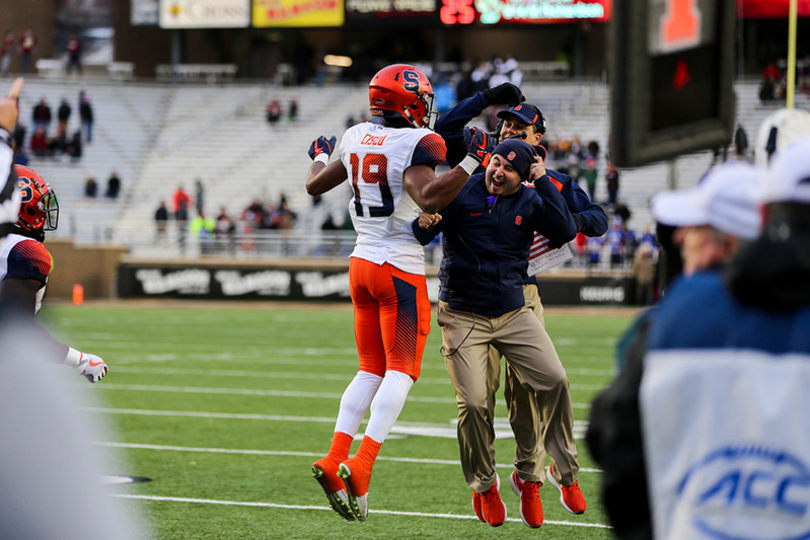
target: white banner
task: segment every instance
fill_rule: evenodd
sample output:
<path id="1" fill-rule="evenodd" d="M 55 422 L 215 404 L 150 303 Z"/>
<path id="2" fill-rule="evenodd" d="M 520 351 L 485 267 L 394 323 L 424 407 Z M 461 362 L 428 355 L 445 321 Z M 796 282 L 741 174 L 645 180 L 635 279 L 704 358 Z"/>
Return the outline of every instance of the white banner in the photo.
<path id="1" fill-rule="evenodd" d="M 131 25 L 157 25 L 159 22 L 159 15 L 160 7 L 159 0 L 131 0 Z"/>
<path id="2" fill-rule="evenodd" d="M 250 0 L 160 0 L 160 12 L 159 23 L 161 28 L 171 29 L 194 28 L 241 28 L 249 26 L 251 14 Z"/>

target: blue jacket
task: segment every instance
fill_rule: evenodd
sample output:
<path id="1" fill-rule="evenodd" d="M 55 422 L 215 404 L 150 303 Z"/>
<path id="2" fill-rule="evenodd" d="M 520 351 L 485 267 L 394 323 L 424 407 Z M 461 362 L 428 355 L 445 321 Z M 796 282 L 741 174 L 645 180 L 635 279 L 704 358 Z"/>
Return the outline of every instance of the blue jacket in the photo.
<path id="1" fill-rule="evenodd" d="M 412 224 L 413 232 L 422 245 L 426 245 L 441 232 L 444 255 L 440 267 L 440 299 L 449 303 L 451 308 L 495 317 L 524 306 L 523 284 L 526 274 L 529 253 L 534 231 L 540 232 L 554 242 L 569 242 L 576 234 L 576 225 L 562 197 L 554 185 L 545 176 L 536 182 L 536 187 L 519 186 L 518 191 L 509 196 L 501 197 L 489 205 L 484 173 L 472 175 L 453 202 L 441 211 L 442 219 L 439 224 L 426 230 L 419 227 L 417 219 Z"/>
<path id="2" fill-rule="evenodd" d="M 461 101 L 438 118 L 434 129 L 445 141 L 447 148 L 447 162 L 452 168 L 463 160 L 466 155 L 471 135 L 467 124 L 474 118 L 478 117 L 489 105 L 482 91 Z M 578 230 L 587 236 L 594 237 L 603 235 L 608 230 L 608 222 L 606 214 L 600 206 L 592 202 L 584 190 L 580 188 L 571 176 L 549 169 L 547 174 L 555 181 L 572 214 L 577 214 L 581 219 L 575 218 Z M 488 150 L 491 152 L 497 144 L 495 138 L 491 136 Z"/>
<path id="3" fill-rule="evenodd" d="M 790 310 L 769 310 L 743 304 L 727 290 L 717 269 L 697 273 L 674 283 L 663 302 L 643 320 L 626 353 L 624 369 L 608 388 L 597 396 L 592 405 L 586 441 L 594 458 L 603 469 L 602 498 L 618 539 L 670 537 L 675 529 L 685 538 L 799 538 L 808 535 L 807 521 L 796 518 L 794 468 L 801 469 L 802 512 L 810 512 L 807 493 L 810 430 L 806 421 L 810 406 L 805 384 L 810 376 L 810 303 Z M 732 481 L 739 481 L 744 488 L 731 489 Z M 762 487 L 766 478 L 768 487 L 779 486 L 778 491 Z"/>

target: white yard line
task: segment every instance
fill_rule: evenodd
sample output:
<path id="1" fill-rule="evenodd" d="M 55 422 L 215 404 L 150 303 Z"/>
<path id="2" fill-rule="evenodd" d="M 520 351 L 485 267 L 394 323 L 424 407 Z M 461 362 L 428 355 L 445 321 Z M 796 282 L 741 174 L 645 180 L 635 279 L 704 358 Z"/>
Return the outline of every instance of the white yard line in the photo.
<path id="1" fill-rule="evenodd" d="M 103 388 L 112 390 L 160 392 L 206 394 L 243 395 L 277 397 L 302 398 L 312 399 L 316 398 L 325 399 L 338 399 L 342 398 L 342 393 L 331 393 L 305 392 L 252 389 L 204 387 L 194 387 L 150 385 L 105 384 Z M 422 396 L 409 396 L 408 401 L 430 403 L 456 403 L 455 398 L 426 397 Z"/>
<path id="2" fill-rule="evenodd" d="M 234 395 L 243 395 L 273 397 L 303 398 L 312 399 L 340 399 L 343 394 L 333 393 L 305 392 L 250 389 L 203 387 L 166 386 L 160 385 L 131 385 L 110 383 L 104 382 L 103 389 L 126 391 L 138 391 L 205 394 Z M 407 401 L 425 403 L 432 403 L 457 404 L 455 398 L 447 398 L 424 396 L 409 396 Z M 604 386 L 582 385 L 582 390 L 600 389 Z M 573 408 L 589 408 L 589 404 L 573 404 Z M 577 388 L 573 384 L 571 388 Z"/>
<path id="3" fill-rule="evenodd" d="M 244 370 L 222 369 L 177 368 L 159 367 L 137 367 L 116 363 L 115 373 L 137 373 L 151 375 L 171 375 L 252 378 L 318 380 L 350 381 L 355 373 L 312 373 Z M 611 370 L 598 370 L 579 369 L 575 370 L 567 370 L 569 376 L 573 374 L 585 377 L 590 376 L 610 376 L 615 373 Z M 446 377 L 420 377 L 417 384 L 434 384 L 451 385 L 450 379 Z M 572 388 L 586 386 L 592 386 L 572 384 Z M 595 388 L 602 388 L 602 385 Z"/>
<path id="4" fill-rule="evenodd" d="M 289 505 L 261 502 L 251 502 L 231 501 L 191 498 L 153 496 L 126 494 L 112 494 L 116 497 L 130 499 L 153 501 L 220 505 L 271 508 L 295 510 L 321 510 L 332 511 L 330 507 L 298 505 Z M 428 513 L 370 509 L 369 513 L 374 514 L 419 517 L 430 517 L 446 519 L 461 519 L 465 520 L 478 519 L 473 515 L 436 514 Z M 577 527 L 604 528 L 608 530 L 611 526 L 595 523 L 581 523 L 566 521 L 545 520 L 543 524 Z M 507 517 L 507 521 L 521 523 L 520 519 Z"/>
<path id="5" fill-rule="evenodd" d="M 165 451 L 230 454 L 247 455 L 310 457 L 321 458 L 322 454 L 307 452 L 256 450 L 190 447 L 110 442 L 93 443 L 105 447 Z M 445 465 L 460 466 L 460 461 L 419 458 L 409 458 L 380 456 L 376 459 L 383 461 Z M 579 472 L 592 473 L 601 473 L 601 470 L 592 468 L 581 468 Z M 495 465 L 500 468 L 515 468 L 512 464 Z"/>

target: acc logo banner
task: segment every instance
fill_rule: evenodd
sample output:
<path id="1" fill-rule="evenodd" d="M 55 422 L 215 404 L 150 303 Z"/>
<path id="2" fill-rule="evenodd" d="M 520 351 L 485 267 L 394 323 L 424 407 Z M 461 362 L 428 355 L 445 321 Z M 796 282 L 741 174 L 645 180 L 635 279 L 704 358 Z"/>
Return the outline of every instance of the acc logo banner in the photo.
<path id="1" fill-rule="evenodd" d="M 710 538 L 744 540 L 784 540 L 810 537 L 810 470 L 805 462 L 788 452 L 757 447 L 736 447 L 732 446 L 713 451 L 690 469 L 680 482 L 676 515 L 688 516 L 693 527 Z"/>
<path id="2" fill-rule="evenodd" d="M 253 25 L 257 27 L 333 27 L 342 26 L 344 21 L 344 0 L 253 0 Z"/>

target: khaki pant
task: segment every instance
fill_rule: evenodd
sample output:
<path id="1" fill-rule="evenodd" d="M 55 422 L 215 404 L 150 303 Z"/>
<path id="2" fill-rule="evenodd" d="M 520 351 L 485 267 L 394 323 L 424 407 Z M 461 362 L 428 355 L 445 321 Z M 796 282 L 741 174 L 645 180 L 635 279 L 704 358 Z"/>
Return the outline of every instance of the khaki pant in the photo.
<path id="1" fill-rule="evenodd" d="M 540 424 L 534 415 L 547 420 L 542 438 L 544 448 L 553 459 L 565 485 L 573 483 L 579 471 L 576 447 L 573 436 L 573 413 L 567 376 L 548 335 L 529 304 L 519 309 L 494 318 L 451 309 L 447 303 L 439 302 L 438 321 L 442 331 L 447 371 L 455 388 L 459 411 L 458 434 L 462 468 L 468 485 L 477 492 L 485 491 L 495 484 L 494 426 L 493 422 L 494 392 L 490 393 L 491 382 L 490 345 L 506 358 L 507 364 L 531 391 L 525 393 L 534 406 L 519 410 L 512 428 L 516 430 L 516 440 L 523 441 L 524 430 L 531 432 Z M 541 472 L 544 459 L 537 466 Z"/>

